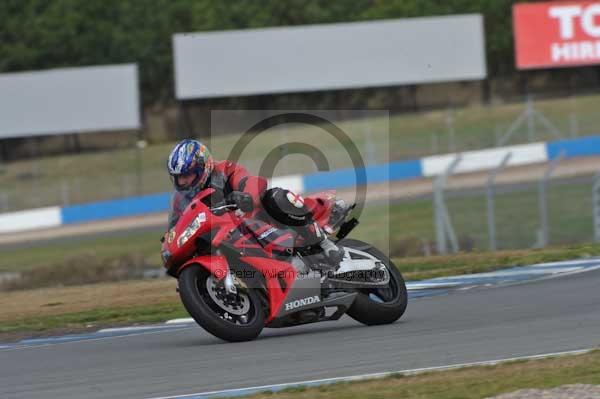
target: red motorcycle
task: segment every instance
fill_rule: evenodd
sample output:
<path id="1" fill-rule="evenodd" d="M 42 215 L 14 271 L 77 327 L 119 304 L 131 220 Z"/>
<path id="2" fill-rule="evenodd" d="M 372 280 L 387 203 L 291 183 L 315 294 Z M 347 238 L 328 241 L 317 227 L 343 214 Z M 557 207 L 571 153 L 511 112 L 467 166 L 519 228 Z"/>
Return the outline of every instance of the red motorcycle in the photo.
<path id="1" fill-rule="evenodd" d="M 402 275 L 390 259 L 372 245 L 346 237 L 359 222 L 354 218 L 346 220 L 353 206 L 344 211 L 335 226 L 331 225 L 331 216 L 335 209 L 333 192 L 320 193 L 303 198 L 281 189 L 268 190 L 263 199 L 263 207 L 249 214 L 242 212 L 243 205 L 234 201 L 222 201 L 217 204 L 211 199 L 214 189 L 206 189 L 198 194 L 188 206 L 174 227 L 164 235 L 161 253 L 168 275 L 178 279 L 178 290 L 184 306 L 197 323 L 210 333 L 226 341 L 243 341 L 255 339 L 265 327 L 284 327 L 338 319 L 345 313 L 359 322 L 369 325 L 393 323 L 403 315 L 407 304 L 407 291 Z M 324 231 L 331 234 L 337 231 L 337 245 L 346 251 L 340 265 L 329 265 L 318 243 Z M 290 207 L 278 206 L 283 192 L 299 212 L 290 212 Z"/>

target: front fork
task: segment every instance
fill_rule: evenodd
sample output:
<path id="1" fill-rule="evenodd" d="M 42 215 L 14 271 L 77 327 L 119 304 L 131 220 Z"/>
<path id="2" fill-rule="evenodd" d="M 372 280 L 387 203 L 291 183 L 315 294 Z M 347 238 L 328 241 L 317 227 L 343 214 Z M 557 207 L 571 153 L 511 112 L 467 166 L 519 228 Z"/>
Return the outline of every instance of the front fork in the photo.
<path id="1" fill-rule="evenodd" d="M 223 280 L 225 289 L 228 293 L 233 295 L 237 295 L 237 289 L 231 273 L 227 273 Z"/>

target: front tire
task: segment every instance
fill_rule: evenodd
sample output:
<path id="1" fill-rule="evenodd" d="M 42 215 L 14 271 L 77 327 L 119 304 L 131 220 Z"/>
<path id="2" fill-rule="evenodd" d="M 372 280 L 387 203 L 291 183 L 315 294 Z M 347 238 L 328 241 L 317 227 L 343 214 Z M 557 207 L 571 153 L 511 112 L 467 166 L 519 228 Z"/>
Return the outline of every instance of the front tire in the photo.
<path id="1" fill-rule="evenodd" d="M 366 325 L 376 325 L 389 324 L 395 322 L 404 314 L 407 304 L 407 292 L 404 280 L 400 272 L 394 263 L 384 254 L 376 248 L 369 244 L 355 239 L 343 239 L 338 242 L 338 245 L 353 248 L 367 253 L 375 257 L 382 262 L 390 273 L 390 281 L 387 288 L 369 288 L 359 289 L 359 292 L 352 306 L 348 309 L 347 314 L 354 319 Z"/>
<path id="2" fill-rule="evenodd" d="M 179 294 L 185 308 L 198 324 L 211 334 L 226 341 L 233 342 L 247 341 L 255 339 L 263 329 L 265 322 L 265 315 L 260 298 L 255 290 L 239 287 L 237 298 L 226 297 L 221 282 L 217 282 L 207 270 L 199 266 L 190 266 L 183 270 L 179 276 Z"/>

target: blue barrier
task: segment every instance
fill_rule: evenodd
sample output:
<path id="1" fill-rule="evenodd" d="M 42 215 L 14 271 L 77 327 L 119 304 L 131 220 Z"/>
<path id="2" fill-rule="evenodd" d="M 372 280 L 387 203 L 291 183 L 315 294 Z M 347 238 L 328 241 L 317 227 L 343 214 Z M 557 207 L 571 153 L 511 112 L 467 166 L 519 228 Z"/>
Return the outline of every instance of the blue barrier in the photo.
<path id="1" fill-rule="evenodd" d="M 561 151 L 564 151 L 566 157 L 591 156 L 596 155 L 600 155 L 600 136 L 592 136 L 588 137 L 584 137 L 575 139 L 560 140 L 547 143 L 547 150 L 548 158 L 551 159 L 557 158 Z"/>
<path id="2" fill-rule="evenodd" d="M 66 206 L 61 209 L 62 224 L 67 224 L 94 221 L 129 216 L 134 216 L 144 214 L 168 211 L 171 193 L 156 194 L 127 198 L 97 202 L 79 205 Z"/>
<path id="3" fill-rule="evenodd" d="M 93 221 L 158 212 L 168 211 L 170 192 L 157 194 L 77 205 L 68 206 L 61 209 L 62 224 L 68 224 Z M 367 166 L 365 170 L 368 184 L 382 183 L 388 181 L 397 181 L 418 178 L 423 176 L 421 160 L 392 162 L 388 164 Z M 314 192 L 326 189 L 337 189 L 351 187 L 356 184 L 356 173 L 354 169 L 350 168 L 324 172 L 320 172 L 309 174 L 303 176 L 303 192 Z M 600 155 L 600 135 L 580 138 L 555 141 L 546 143 L 546 148 L 548 159 L 555 159 L 563 150 L 566 157 L 571 157 Z"/>
<path id="4" fill-rule="evenodd" d="M 404 180 L 422 177 L 422 169 L 420 160 L 412 160 L 410 161 L 399 161 L 381 165 L 373 165 L 365 167 L 367 184 L 371 184 L 380 183 L 393 180 Z M 305 192 L 313 192 L 326 189 L 351 187 L 356 185 L 357 181 L 358 172 L 352 168 L 348 168 L 333 171 L 312 173 L 303 176 L 303 184 Z"/>

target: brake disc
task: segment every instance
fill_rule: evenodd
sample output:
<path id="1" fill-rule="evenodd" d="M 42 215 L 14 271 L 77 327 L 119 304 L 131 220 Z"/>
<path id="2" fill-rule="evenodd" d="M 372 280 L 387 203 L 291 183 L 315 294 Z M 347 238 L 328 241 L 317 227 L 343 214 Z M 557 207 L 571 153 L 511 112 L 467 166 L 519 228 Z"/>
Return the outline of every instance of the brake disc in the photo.
<path id="1" fill-rule="evenodd" d="M 209 295 L 215 304 L 216 304 L 221 308 L 231 314 L 239 316 L 247 314 L 250 309 L 250 298 L 244 293 L 239 291 L 235 296 L 235 299 L 228 299 L 224 286 L 214 279 L 212 275 L 206 279 L 206 287 Z"/>

